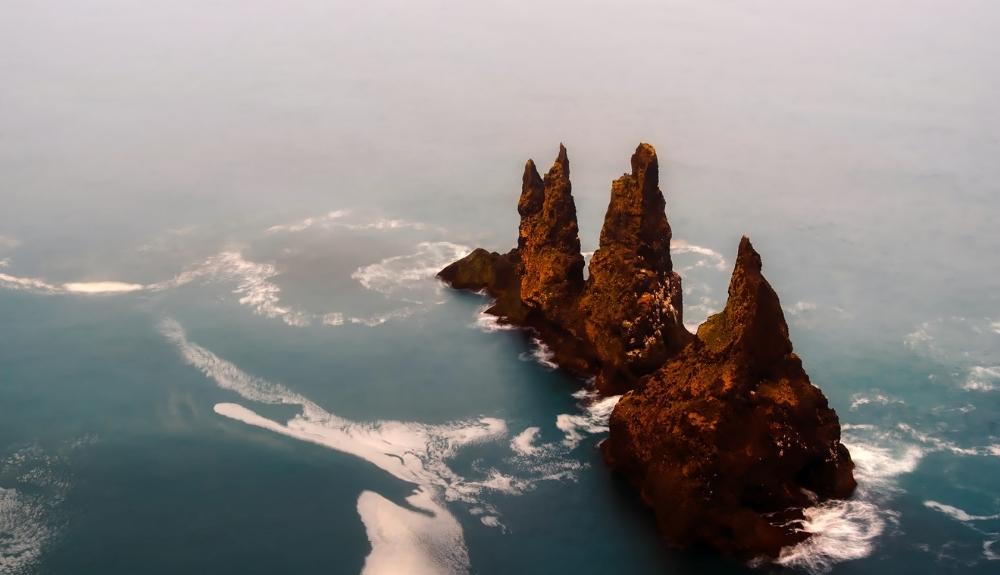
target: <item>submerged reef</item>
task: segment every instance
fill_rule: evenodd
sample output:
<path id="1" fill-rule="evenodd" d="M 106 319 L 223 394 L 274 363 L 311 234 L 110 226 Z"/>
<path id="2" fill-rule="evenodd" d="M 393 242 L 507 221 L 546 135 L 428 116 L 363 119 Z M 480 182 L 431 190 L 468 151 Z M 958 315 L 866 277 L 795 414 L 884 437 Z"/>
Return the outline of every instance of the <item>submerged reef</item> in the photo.
<path id="1" fill-rule="evenodd" d="M 654 513 L 661 533 L 668 543 L 679 546 L 706 545 L 736 557 L 777 557 L 781 549 L 810 537 L 798 527 L 803 508 L 825 499 L 849 497 L 856 486 L 850 454 L 840 440 L 840 421 L 820 390 L 812 385 L 793 349 L 777 294 L 763 276 L 761 259 L 746 236 L 741 240 L 724 311 L 710 317 L 693 335 L 683 326 L 681 278 L 673 269 L 670 253 L 671 232 L 658 182 L 658 161 L 654 146 L 642 143 L 631 157 L 631 171 L 614 181 L 598 247 L 591 260 L 585 280 L 567 150 L 561 145 L 557 158 L 543 178 L 530 159 L 525 166 L 518 209 L 521 218 L 516 248 L 504 254 L 479 249 L 441 270 L 437 276 L 456 289 L 483 291 L 495 300 L 487 312 L 510 324 L 531 328 L 552 352 L 554 362 L 571 374 L 592 378 L 602 394 L 624 394 L 611 415 L 609 438 L 600 446 L 606 463 L 631 484 Z"/>

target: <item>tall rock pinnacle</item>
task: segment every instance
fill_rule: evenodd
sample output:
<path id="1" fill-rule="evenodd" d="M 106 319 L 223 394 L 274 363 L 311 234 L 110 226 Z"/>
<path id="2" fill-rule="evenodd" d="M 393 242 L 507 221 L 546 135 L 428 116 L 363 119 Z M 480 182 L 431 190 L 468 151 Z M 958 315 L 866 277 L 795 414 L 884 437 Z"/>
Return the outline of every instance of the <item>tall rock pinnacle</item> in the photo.
<path id="1" fill-rule="evenodd" d="M 544 178 L 540 178 L 531 159 L 527 162 L 522 181 L 522 192 L 518 205 L 518 211 L 521 217 L 518 241 L 521 276 L 520 294 L 524 303 L 554 317 L 582 291 L 584 260 L 581 253 L 575 203 L 572 196 L 569 175 L 569 162 L 565 147 L 560 145 L 559 155 Z"/>
<path id="2" fill-rule="evenodd" d="M 722 313 L 712 316 L 698 330 L 698 337 L 715 351 L 722 351 L 730 345 L 746 351 L 754 366 L 765 369 L 793 351 L 787 327 L 777 294 L 763 276 L 761 258 L 745 235 L 740 242 L 737 258 L 729 288 L 727 304 Z"/>
<path id="3" fill-rule="evenodd" d="M 585 294 L 581 303 L 585 320 L 587 337 L 592 341 L 608 371 L 599 377 L 598 383 L 607 390 L 614 391 L 609 382 L 620 379 L 629 380 L 650 372 L 693 339 L 683 326 L 681 279 L 672 269 L 670 254 L 671 230 L 666 217 L 664 197 L 658 186 L 658 163 L 655 148 L 644 143 L 638 146 L 631 159 L 632 172 L 613 181 L 610 201 L 600 237 L 600 244 L 591 261 Z"/>

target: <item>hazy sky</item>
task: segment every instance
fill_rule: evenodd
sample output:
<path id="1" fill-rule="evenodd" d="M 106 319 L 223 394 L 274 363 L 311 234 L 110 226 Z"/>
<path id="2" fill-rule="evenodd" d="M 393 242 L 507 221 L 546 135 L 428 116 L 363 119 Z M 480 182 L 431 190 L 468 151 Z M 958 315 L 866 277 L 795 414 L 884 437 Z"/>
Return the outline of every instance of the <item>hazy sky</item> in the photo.
<path id="1" fill-rule="evenodd" d="M 547 167 L 561 140 L 569 147 L 584 244 L 593 244 L 611 180 L 627 168 L 628 155 L 640 139 L 655 144 L 664 158 L 664 183 L 675 231 L 724 248 L 745 231 L 765 241 L 792 222 L 840 233 L 896 258 L 920 249 L 924 260 L 976 278 L 974 262 L 1000 249 L 995 225 L 1000 158 L 999 4 L 990 0 L 760 1 L 539 2 L 113 1 L 52 2 L 3 0 L 0 10 L 0 233 L 29 245 L 59 241 L 49 251 L 77 250 L 79 257 L 134 243 L 163 228 L 267 216 L 276 221 L 361 203 L 486 235 L 512 228 L 521 167 L 528 156 Z M 935 249 L 940 245 L 966 245 L 965 254 Z"/>

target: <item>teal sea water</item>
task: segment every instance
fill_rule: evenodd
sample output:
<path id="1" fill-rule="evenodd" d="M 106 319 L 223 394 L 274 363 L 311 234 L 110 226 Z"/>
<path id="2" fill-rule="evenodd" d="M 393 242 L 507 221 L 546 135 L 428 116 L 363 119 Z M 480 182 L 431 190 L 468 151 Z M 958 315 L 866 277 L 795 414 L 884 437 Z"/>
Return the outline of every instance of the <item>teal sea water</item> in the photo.
<path id="1" fill-rule="evenodd" d="M 995 573 L 1000 567 L 1000 146 L 999 8 L 989 1 L 704 2 L 366 2 L 10 2 L 0 23 L 0 573 L 577 573 Z M 483 297 L 443 289 L 432 275 L 476 245 L 505 251 L 515 239 L 521 170 L 527 157 L 546 167 L 563 141 L 569 150 L 584 250 L 595 249 L 611 180 L 621 174 L 639 140 L 657 145 L 677 267 L 685 285 L 685 319 L 692 327 L 722 307 L 739 235 L 751 235 L 783 304 L 797 352 L 840 416 L 861 484 L 854 498 L 808 510 L 811 541 L 755 566 L 660 546 L 651 517 L 602 464 L 597 450 L 614 398 L 599 398 L 551 366 L 539 344 L 482 316 Z"/>

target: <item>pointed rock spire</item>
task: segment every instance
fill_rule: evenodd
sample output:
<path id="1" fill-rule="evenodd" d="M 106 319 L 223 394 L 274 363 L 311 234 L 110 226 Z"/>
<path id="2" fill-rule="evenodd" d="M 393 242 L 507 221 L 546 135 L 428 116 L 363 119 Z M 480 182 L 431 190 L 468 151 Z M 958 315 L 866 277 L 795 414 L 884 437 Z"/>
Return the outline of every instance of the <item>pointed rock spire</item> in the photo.
<path id="1" fill-rule="evenodd" d="M 665 212 L 665 200 L 658 186 L 658 162 L 656 152 L 652 144 L 640 143 L 631 159 L 632 173 L 623 175 L 613 182 L 610 201 L 600 236 L 600 250 L 617 252 L 637 267 L 664 273 L 672 272 L 670 253 L 671 230 Z"/>
<path id="2" fill-rule="evenodd" d="M 788 329 L 777 294 L 763 276 L 761 258 L 747 237 L 742 236 L 729 287 L 727 303 L 724 310 L 708 319 L 699 329 L 698 336 L 712 349 L 719 351 L 730 346 L 746 351 L 756 369 L 765 371 L 793 351 Z"/>
<path id="3" fill-rule="evenodd" d="M 521 266 L 521 298 L 527 305 L 553 314 L 559 304 L 565 304 L 582 290 L 584 261 L 581 254 L 576 211 L 569 174 L 569 162 L 566 148 L 560 144 L 558 156 L 544 178 L 540 178 L 533 162 L 529 160 L 525 168 L 518 210 L 521 217 L 518 244 Z"/>
<path id="4" fill-rule="evenodd" d="M 613 181 L 610 200 L 600 237 L 600 244 L 591 261 L 586 291 L 581 305 L 587 320 L 586 330 L 603 362 L 613 373 L 606 373 L 598 382 L 633 379 L 655 369 L 693 338 L 682 325 L 681 278 L 672 271 L 670 252 L 671 231 L 667 220 L 663 195 L 658 186 L 658 163 L 655 149 L 650 144 L 640 143 L 631 159 L 632 172 Z"/>

